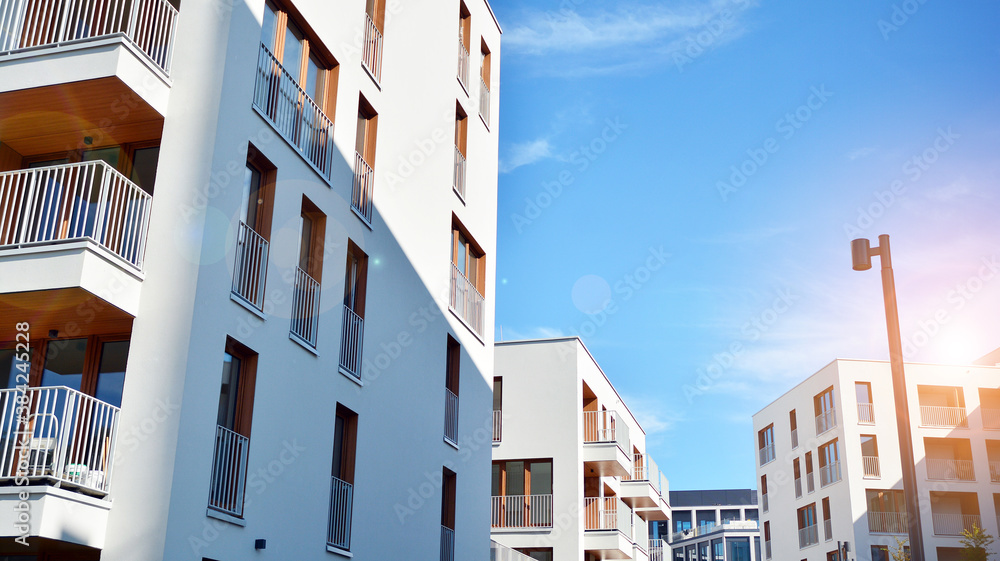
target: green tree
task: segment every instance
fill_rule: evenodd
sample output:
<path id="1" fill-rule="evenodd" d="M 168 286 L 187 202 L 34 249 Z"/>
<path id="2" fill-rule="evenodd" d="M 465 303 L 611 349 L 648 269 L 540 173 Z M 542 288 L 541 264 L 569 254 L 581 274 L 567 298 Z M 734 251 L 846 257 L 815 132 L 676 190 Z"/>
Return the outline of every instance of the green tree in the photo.
<path id="1" fill-rule="evenodd" d="M 963 544 L 962 553 L 962 559 L 965 561 L 988 561 L 990 557 L 996 555 L 987 549 L 995 540 L 991 535 L 978 526 L 973 526 L 972 530 L 963 530 L 961 542 Z"/>
<path id="2" fill-rule="evenodd" d="M 910 552 L 908 545 L 908 540 L 895 537 L 896 546 L 890 550 L 890 555 L 893 561 L 911 561 Z"/>

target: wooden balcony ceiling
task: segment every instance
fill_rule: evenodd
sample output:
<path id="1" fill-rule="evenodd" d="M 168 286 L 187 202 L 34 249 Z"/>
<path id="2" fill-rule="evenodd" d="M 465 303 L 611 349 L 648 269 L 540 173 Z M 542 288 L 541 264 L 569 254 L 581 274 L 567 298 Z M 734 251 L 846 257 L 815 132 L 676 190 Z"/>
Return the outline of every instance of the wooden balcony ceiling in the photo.
<path id="1" fill-rule="evenodd" d="M 0 325 L 14 326 L 18 322 L 29 322 L 31 339 L 47 337 L 49 330 L 55 329 L 60 332 L 59 337 L 69 337 L 131 332 L 133 317 L 100 298 L 81 288 L 62 289 L 0 294 Z"/>

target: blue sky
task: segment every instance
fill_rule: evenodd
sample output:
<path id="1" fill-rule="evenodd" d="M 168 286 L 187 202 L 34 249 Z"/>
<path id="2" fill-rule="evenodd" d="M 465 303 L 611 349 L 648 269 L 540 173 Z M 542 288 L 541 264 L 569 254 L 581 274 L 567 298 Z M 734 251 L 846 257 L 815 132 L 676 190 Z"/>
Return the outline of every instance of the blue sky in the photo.
<path id="1" fill-rule="evenodd" d="M 503 28 L 500 105 L 500 158 L 496 317 L 505 339 L 579 334 L 642 422 L 650 449 L 675 489 L 754 486 L 752 414 L 834 358 L 886 359 L 888 355 L 878 268 L 862 273 L 851 270 L 849 240 L 890 234 L 903 333 L 910 361 L 967 363 L 1000 346 L 1000 95 L 1000 3 L 929 0 L 783 3 L 722 0 L 622 3 L 581 0 L 546 1 L 494 0 L 493 7 Z"/>

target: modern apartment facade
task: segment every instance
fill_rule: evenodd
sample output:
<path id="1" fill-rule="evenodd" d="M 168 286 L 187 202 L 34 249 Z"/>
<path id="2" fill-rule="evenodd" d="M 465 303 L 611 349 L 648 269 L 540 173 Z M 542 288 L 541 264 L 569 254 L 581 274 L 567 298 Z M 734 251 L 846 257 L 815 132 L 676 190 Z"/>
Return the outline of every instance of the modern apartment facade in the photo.
<path id="1" fill-rule="evenodd" d="M 645 449 L 645 433 L 591 354 L 577 337 L 495 343 L 492 500 L 491 519 L 493 541 L 540 561 L 590 561 L 600 559 L 629 559 L 648 561 L 651 557 L 647 522 L 670 519 L 668 482 Z"/>
<path id="2" fill-rule="evenodd" d="M 483 559 L 489 543 L 490 411 L 494 362 L 493 329 L 500 28 L 486 1 L 178 0 L 0 0 L 0 375 L 0 555 L 39 560 L 232 559 L 253 555 L 278 559 Z"/>
<path id="3" fill-rule="evenodd" d="M 759 515 L 756 489 L 723 489 L 719 490 L 686 490 L 669 492 L 673 518 L 666 559 L 681 561 L 757 561 L 762 559 L 758 521 Z"/>
<path id="4" fill-rule="evenodd" d="M 902 494 L 902 478 L 896 422 L 898 405 L 894 402 L 889 362 L 836 359 L 753 416 L 765 559 L 828 559 L 887 560 L 898 539 L 905 540 L 911 513 L 907 513 Z M 976 525 L 995 535 L 1000 531 L 1000 368 L 992 366 L 905 364 L 907 392 L 925 554 L 928 561 L 959 560 L 960 532 Z"/>

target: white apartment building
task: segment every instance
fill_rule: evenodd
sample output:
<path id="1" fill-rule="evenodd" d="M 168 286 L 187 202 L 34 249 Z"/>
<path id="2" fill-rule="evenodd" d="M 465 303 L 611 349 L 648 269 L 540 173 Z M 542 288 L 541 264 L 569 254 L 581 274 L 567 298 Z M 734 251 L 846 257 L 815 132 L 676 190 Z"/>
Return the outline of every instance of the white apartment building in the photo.
<path id="1" fill-rule="evenodd" d="M 0 379 L 0 558 L 24 560 L 335 559 L 485 559 L 489 545 L 490 403 L 492 392 L 500 28 L 486 0 L 350 0 L 0 0 Z"/>
<path id="2" fill-rule="evenodd" d="M 903 497 L 896 414 L 889 362 L 836 359 L 753 416 L 765 559 L 822 561 L 836 559 L 886 561 L 897 540 L 907 538 L 908 518 Z M 976 525 L 995 535 L 1000 529 L 1000 368 L 989 366 L 905 364 L 905 372 L 924 548 L 927 561 L 951 561 L 959 559 L 960 533 Z M 838 546 L 846 544 L 846 555 L 837 556 Z"/>
<path id="3" fill-rule="evenodd" d="M 668 483 L 645 448 L 645 433 L 580 338 L 566 338 L 504 342 L 495 344 L 492 504 L 491 514 L 492 538 L 497 543 L 541 561 L 590 561 L 608 559 L 661 560 L 651 554 L 651 545 L 661 552 L 663 545 L 649 542 L 647 521 L 668 519 L 670 514 Z"/>
<path id="4" fill-rule="evenodd" d="M 762 560 L 758 521 L 759 515 L 756 489 L 718 489 L 714 490 L 692 490 L 670 491 L 670 502 L 673 518 L 672 527 L 668 537 L 669 547 L 673 557 L 664 557 L 677 561 L 756 561 Z"/>

